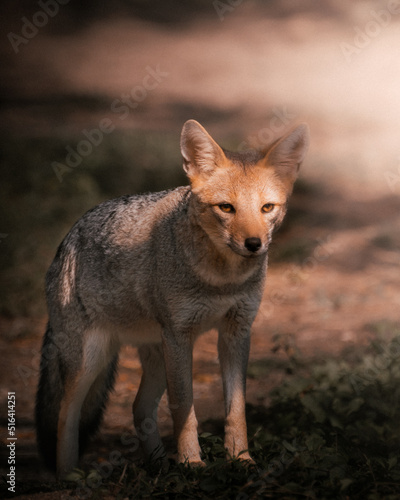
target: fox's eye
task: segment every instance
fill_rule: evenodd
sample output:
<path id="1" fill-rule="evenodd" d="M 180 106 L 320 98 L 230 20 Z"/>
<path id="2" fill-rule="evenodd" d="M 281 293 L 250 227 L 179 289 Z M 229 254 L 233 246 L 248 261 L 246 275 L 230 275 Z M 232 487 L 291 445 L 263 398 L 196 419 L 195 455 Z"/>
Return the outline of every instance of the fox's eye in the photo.
<path id="1" fill-rule="evenodd" d="M 274 209 L 275 205 L 271 203 L 268 203 L 262 206 L 262 212 L 267 213 L 271 212 Z"/>
<path id="2" fill-rule="evenodd" d="M 226 213 L 231 213 L 235 212 L 233 205 L 226 203 L 218 205 L 221 211 L 225 212 Z"/>

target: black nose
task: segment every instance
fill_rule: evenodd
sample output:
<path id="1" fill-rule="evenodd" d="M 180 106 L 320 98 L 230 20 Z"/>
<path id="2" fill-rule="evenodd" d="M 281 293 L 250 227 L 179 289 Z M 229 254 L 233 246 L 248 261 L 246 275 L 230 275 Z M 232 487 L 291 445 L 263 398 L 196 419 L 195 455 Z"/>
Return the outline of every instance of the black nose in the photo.
<path id="1" fill-rule="evenodd" d="M 249 237 L 251 238 L 247 238 L 244 243 L 246 248 L 246 249 L 252 252 L 257 252 L 261 247 L 262 243 L 260 238 L 254 237 Z"/>

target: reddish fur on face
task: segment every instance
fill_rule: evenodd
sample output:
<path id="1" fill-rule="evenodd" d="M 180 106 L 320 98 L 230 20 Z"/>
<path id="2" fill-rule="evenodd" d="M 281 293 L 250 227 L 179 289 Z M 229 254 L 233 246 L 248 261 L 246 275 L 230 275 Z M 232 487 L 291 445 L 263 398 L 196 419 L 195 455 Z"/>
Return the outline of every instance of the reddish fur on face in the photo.
<path id="1" fill-rule="evenodd" d="M 200 224 L 207 233 L 217 238 L 237 253 L 247 255 L 248 251 L 244 248 L 244 243 L 247 238 L 259 238 L 262 243 L 262 249 L 266 249 L 273 229 L 277 221 L 282 219 L 286 209 L 286 204 L 289 192 L 286 185 L 277 175 L 272 167 L 268 168 L 258 164 L 250 167 L 243 167 L 226 160 L 224 167 L 216 169 L 211 175 L 205 178 L 200 176 L 192 181 L 192 191 L 204 208 L 202 213 L 199 217 Z M 223 204 L 233 205 L 234 210 L 230 213 L 225 213 L 219 208 Z M 275 208 L 269 213 L 264 213 L 261 208 L 266 204 L 273 204 Z"/>
<path id="2" fill-rule="evenodd" d="M 192 192 L 201 208 L 198 218 L 198 222 L 217 247 L 223 251 L 229 249 L 236 253 L 245 257 L 252 254 L 245 246 L 246 239 L 257 238 L 262 241 L 257 255 L 265 254 L 273 231 L 282 221 L 286 211 L 287 201 L 292 191 L 299 165 L 303 158 L 308 144 L 307 128 L 301 126 L 274 143 L 264 154 L 256 152 L 233 153 L 222 150 L 202 127 L 194 121 L 190 121 L 188 127 L 183 129 L 181 142 L 186 171 L 190 180 Z M 265 204 L 272 204 L 273 208 L 267 214 L 261 209 Z M 220 205 L 228 205 L 234 208 L 228 212 L 220 209 Z"/>

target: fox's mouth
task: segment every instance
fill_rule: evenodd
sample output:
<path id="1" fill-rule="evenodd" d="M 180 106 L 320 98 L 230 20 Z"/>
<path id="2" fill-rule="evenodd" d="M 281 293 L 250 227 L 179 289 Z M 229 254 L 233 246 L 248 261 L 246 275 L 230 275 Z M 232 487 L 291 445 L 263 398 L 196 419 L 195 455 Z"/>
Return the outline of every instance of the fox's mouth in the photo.
<path id="1" fill-rule="evenodd" d="M 266 246 L 262 245 L 261 247 L 256 250 L 249 250 L 243 246 L 239 246 L 239 245 L 232 242 L 230 242 L 229 244 L 228 242 L 228 247 L 236 254 L 244 258 L 249 259 L 254 259 L 262 257 L 266 255 L 268 248 L 268 246 Z"/>
<path id="2" fill-rule="evenodd" d="M 263 257 L 266 255 L 267 251 L 266 249 L 262 250 L 261 248 L 260 250 L 256 252 L 252 252 L 246 251 L 246 253 L 241 253 L 242 256 L 247 259 L 254 259 L 258 258 Z"/>

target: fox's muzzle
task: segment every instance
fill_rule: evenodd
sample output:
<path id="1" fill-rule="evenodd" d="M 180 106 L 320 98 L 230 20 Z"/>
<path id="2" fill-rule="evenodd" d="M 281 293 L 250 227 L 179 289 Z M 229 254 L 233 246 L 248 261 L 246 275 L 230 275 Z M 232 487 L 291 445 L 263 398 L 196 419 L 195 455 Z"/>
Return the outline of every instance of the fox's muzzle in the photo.
<path id="1" fill-rule="evenodd" d="M 257 237 L 249 237 L 251 238 L 246 238 L 245 243 L 244 241 L 245 248 L 251 252 L 255 253 L 261 248 L 262 244 L 261 239 Z"/>

